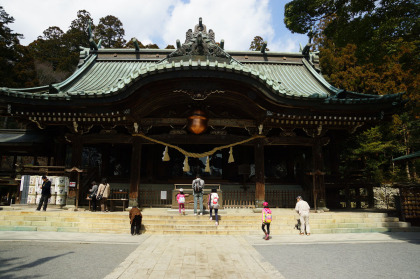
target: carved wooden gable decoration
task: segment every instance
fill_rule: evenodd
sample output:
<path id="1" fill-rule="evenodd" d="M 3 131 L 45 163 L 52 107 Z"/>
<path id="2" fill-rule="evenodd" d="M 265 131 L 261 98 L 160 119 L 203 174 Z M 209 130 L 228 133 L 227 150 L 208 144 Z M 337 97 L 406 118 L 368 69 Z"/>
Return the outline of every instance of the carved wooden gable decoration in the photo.
<path id="1" fill-rule="evenodd" d="M 178 61 L 187 58 L 187 60 L 192 57 L 197 56 L 203 56 L 210 60 L 217 60 L 220 62 L 232 63 L 232 58 L 223 49 L 223 39 L 221 47 L 215 41 L 215 34 L 211 28 L 207 33 L 207 27 L 202 22 L 202 18 L 200 18 L 199 23 L 194 27 L 194 32 L 190 28 L 186 33 L 186 37 L 185 41 L 181 47 L 179 40 L 177 40 L 177 50 L 168 55 L 169 61 Z"/>

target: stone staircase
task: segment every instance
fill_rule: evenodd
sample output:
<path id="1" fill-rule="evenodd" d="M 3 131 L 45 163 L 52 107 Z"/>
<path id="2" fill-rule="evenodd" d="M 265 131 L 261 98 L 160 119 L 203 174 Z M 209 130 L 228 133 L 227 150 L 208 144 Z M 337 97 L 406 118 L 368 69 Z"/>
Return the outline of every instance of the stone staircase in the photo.
<path id="1" fill-rule="evenodd" d="M 128 212 L 110 212 L 106 213 L 83 211 L 70 211 L 59 209 L 52 209 L 45 212 L 39 212 L 32 209 L 24 210 L 0 210 L 0 231 L 46 231 L 69 232 L 104 233 L 129 234 L 130 230 Z M 219 235 L 254 235 L 261 234 L 261 213 L 254 213 L 251 209 L 229 210 L 221 210 L 218 226 L 215 226 L 215 220 L 209 221 L 209 215 L 195 216 L 190 212 L 181 216 L 175 211 L 169 211 L 165 209 L 143 209 L 142 233 L 149 234 L 196 234 Z M 389 232 L 420 231 L 420 227 L 411 227 L 410 223 L 400 221 L 395 217 L 388 217 L 386 213 L 354 212 L 327 212 L 323 213 L 312 213 L 310 217 L 311 230 L 312 234 L 346 233 Z M 290 209 L 273 209 L 273 219 L 270 230 L 273 235 L 284 234 L 298 234 L 294 227 L 298 216 Z"/>

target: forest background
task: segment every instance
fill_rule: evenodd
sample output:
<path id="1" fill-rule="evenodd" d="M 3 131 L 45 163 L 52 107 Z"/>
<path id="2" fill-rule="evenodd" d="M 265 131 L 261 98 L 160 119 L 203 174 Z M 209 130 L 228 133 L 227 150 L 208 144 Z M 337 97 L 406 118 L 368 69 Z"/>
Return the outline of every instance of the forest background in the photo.
<path id="1" fill-rule="evenodd" d="M 387 184 L 397 181 L 419 181 L 417 171 L 420 167 L 420 160 L 393 161 L 394 158 L 418 152 L 420 145 L 420 117 L 419 113 L 420 55 L 419 51 L 420 35 L 420 2 L 411 0 L 382 0 L 378 1 L 364 0 L 293 0 L 285 5 L 284 24 L 293 33 L 308 34 L 311 51 L 319 53 L 321 70 L 324 78 L 334 86 L 349 91 L 378 95 L 392 94 L 404 92 L 404 98 L 409 100 L 404 110 L 392 117 L 392 121 L 383 123 L 374 127 L 365 127 L 348 136 L 345 141 L 341 141 L 340 163 L 342 180 L 356 175 L 369 182 Z M 55 26 L 49 27 L 35 40 L 27 46 L 20 45 L 20 40 L 23 35 L 13 32 L 9 26 L 15 19 L 0 6 L 0 86 L 17 88 L 39 86 L 63 81 L 76 70 L 79 58 L 80 46 L 89 47 L 89 31 L 95 42 L 101 41 L 101 46 L 107 48 L 134 48 L 133 38 L 126 39 L 123 24 L 117 17 L 110 15 L 100 18 L 97 25 L 87 10 L 80 10 L 66 32 Z M 249 50 L 261 50 L 264 39 L 256 34 L 255 38 L 250 38 Z M 11 121 L 5 122 L 1 121 L 0 128 L 9 129 L 17 128 L 18 124 Z M 144 45 L 139 41 L 140 48 L 160 48 L 155 44 Z M 174 49 L 174 45 L 167 45 L 166 49 Z"/>

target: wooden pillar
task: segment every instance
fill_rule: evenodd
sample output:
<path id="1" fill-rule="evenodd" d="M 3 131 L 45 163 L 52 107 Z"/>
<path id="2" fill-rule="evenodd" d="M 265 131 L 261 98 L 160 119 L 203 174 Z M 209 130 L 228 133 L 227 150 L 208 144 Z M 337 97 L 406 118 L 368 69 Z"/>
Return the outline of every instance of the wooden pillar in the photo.
<path id="1" fill-rule="evenodd" d="M 83 148 L 82 137 L 79 135 L 74 135 L 72 138 L 72 147 L 71 168 L 75 167 L 79 169 L 81 169 L 82 161 L 82 156 Z M 75 188 L 69 188 L 69 191 L 66 200 L 66 205 L 75 205 L 77 197 L 76 198 L 77 192 Z M 76 172 L 71 172 L 70 175 L 70 181 L 78 183 L 77 181 L 78 177 Z M 81 185 L 77 185 L 78 188 Z"/>
<path id="2" fill-rule="evenodd" d="M 326 202 L 325 189 L 324 176 L 323 167 L 324 169 L 323 161 L 323 157 L 321 139 L 320 137 L 315 137 L 314 140 L 312 150 L 313 162 L 314 188 L 314 200 L 316 197 L 316 201 L 314 201 L 314 205 L 315 203 L 319 209 L 326 209 Z"/>
<path id="3" fill-rule="evenodd" d="M 132 149 L 131 162 L 130 181 L 129 202 L 129 206 L 133 206 L 137 203 L 139 207 L 140 206 L 139 193 L 140 179 L 141 157 L 141 152 L 142 146 L 140 138 L 136 137 L 133 138 Z"/>
<path id="4" fill-rule="evenodd" d="M 256 189 L 255 205 L 257 208 L 261 208 L 262 204 L 265 200 L 265 189 L 264 166 L 264 144 L 262 140 L 261 139 L 257 139 L 254 146 L 255 169 Z"/>

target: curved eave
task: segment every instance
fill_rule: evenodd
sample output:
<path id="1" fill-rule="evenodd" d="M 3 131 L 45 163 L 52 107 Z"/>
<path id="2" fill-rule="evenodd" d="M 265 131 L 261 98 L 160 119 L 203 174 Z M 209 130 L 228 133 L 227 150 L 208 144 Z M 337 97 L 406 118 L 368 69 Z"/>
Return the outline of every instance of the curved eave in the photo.
<path id="1" fill-rule="evenodd" d="M 61 83 L 53 84 L 53 87 L 60 92 L 62 92 L 66 90 L 66 86 L 67 86 L 83 75 L 83 74 L 95 61 L 97 57 L 97 55 L 89 55 L 85 60 L 85 61 L 80 68 L 75 71 L 72 75 L 62 82 Z"/>
<path id="2" fill-rule="evenodd" d="M 323 78 L 321 74 L 318 73 L 306 59 L 302 59 L 302 62 L 303 64 L 306 68 L 318 82 L 328 90 L 331 94 L 331 95 L 335 95 L 341 91 L 341 90 L 335 87 L 330 84 Z"/>

